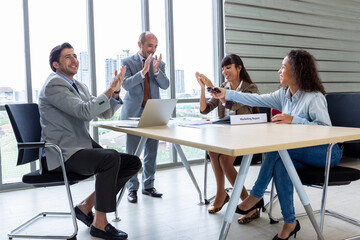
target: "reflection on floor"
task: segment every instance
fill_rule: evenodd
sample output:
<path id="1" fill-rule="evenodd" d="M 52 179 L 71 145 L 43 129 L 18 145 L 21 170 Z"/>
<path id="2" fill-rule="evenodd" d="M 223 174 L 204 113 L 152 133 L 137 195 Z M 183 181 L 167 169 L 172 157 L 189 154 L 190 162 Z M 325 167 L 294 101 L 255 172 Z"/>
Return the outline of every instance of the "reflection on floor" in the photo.
<path id="1" fill-rule="evenodd" d="M 167 240 L 171 239 L 180 240 L 198 240 L 217 239 L 219 231 L 226 208 L 214 215 L 208 214 L 207 210 L 209 206 L 199 205 L 198 195 L 184 168 L 177 168 L 158 171 L 156 175 L 156 188 L 165 195 L 160 199 L 139 194 L 139 200 L 137 204 L 128 203 L 126 199 L 126 193 L 119 207 L 121 221 L 113 224 L 120 229 L 128 233 L 131 240 Z M 0 239 L 7 239 L 7 232 L 40 211 L 51 211 L 66 210 L 67 202 L 64 187 L 51 187 L 0 193 Z M 360 209 L 358 205 L 360 201 L 360 180 L 348 186 L 329 188 L 327 205 L 329 209 L 338 210 L 345 214 L 355 218 L 360 218 Z M 227 239 L 271 239 L 281 229 L 281 224 L 270 225 L 267 213 L 262 213 L 260 218 L 247 225 L 238 225 L 237 220 L 240 215 L 235 214 Z M 360 228 L 330 217 L 325 220 L 324 232 L 325 239 L 336 240 L 360 234 Z M 45 232 L 51 230 L 59 233 L 70 232 L 70 219 L 63 219 L 59 220 L 49 219 L 50 221 L 39 223 L 28 230 Z M 94 181 L 87 181 L 71 186 L 73 197 L 75 203 L 79 202 L 94 189 Z M 304 218 L 300 220 L 301 230 L 295 239 L 302 240 L 316 239 L 316 235 L 308 219 Z M 310 199 L 313 209 L 317 209 L 320 205 L 321 191 L 317 189 L 306 187 L 306 191 Z M 252 166 L 246 181 L 246 187 L 251 188 L 258 174 L 259 166 Z M 77 239 L 82 240 L 92 239 L 86 226 L 79 221 L 79 230 Z M 192 166 L 192 168 L 202 190 L 203 184 L 203 165 Z M 216 188 L 213 175 L 210 168 L 208 180 L 208 191 L 209 195 L 214 193 Z M 300 213 L 304 209 L 296 196 L 296 211 Z M 275 215 L 280 216 L 278 203 L 276 203 Z M 108 219 L 113 219 L 114 214 L 108 214 Z M 354 162 L 360 167 L 360 159 Z M 266 202 L 269 196 L 265 196 Z"/>

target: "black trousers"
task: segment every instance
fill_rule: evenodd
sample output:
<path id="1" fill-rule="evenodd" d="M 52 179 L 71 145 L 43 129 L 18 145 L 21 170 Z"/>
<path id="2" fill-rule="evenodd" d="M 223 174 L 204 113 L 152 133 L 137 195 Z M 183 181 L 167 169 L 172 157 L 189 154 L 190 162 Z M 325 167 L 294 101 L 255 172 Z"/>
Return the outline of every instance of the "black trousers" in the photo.
<path id="1" fill-rule="evenodd" d="M 118 151 L 111 149 L 104 149 L 93 140 L 93 149 L 82 149 L 71 156 L 65 163 L 66 171 L 76 173 L 80 175 L 89 176 L 94 175 L 96 176 L 95 181 L 95 210 L 103 212 L 113 212 L 116 208 L 116 195 L 131 177 L 138 173 L 141 167 L 141 160 L 136 156 L 118 152 Z M 61 167 L 58 168 L 51 171 L 61 172 Z"/>

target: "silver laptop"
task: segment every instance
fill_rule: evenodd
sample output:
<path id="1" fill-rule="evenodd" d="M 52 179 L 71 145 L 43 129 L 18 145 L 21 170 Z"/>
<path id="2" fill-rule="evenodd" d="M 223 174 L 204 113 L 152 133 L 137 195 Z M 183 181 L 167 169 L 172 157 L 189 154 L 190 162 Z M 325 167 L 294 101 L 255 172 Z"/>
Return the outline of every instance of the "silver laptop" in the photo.
<path id="1" fill-rule="evenodd" d="M 118 121 L 115 125 L 119 127 L 128 127 L 139 128 L 157 126 L 166 125 L 170 119 L 171 115 L 175 108 L 178 99 L 148 99 L 142 114 L 139 120 L 122 120 Z M 134 119 L 133 117 L 129 119 Z"/>

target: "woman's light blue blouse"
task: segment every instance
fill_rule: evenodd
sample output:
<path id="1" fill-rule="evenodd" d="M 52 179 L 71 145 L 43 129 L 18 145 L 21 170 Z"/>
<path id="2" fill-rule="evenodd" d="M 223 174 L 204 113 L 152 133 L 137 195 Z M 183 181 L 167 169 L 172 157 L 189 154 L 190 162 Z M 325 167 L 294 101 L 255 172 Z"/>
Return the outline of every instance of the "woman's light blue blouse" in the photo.
<path id="1" fill-rule="evenodd" d="M 317 125 L 324 125 L 331 126 L 331 121 L 328 113 L 327 104 L 325 97 L 321 92 L 306 92 L 298 90 L 292 98 L 289 88 L 287 89 L 282 88 L 272 93 L 259 95 L 259 94 L 242 93 L 231 90 L 226 91 L 225 99 L 228 101 L 233 101 L 238 102 L 244 105 L 273 108 L 278 110 L 293 117 L 292 123 L 296 124 Z"/>

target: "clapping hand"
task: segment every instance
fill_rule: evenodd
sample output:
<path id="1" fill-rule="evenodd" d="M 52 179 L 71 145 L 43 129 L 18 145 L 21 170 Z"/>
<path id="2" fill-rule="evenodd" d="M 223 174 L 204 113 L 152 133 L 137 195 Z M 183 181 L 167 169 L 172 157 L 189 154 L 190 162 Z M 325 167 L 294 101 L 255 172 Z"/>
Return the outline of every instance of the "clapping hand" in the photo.
<path id="1" fill-rule="evenodd" d="M 149 55 L 145 61 L 144 64 L 142 71 L 142 74 L 145 76 L 148 72 L 150 68 L 150 64 L 152 59 L 153 54 L 149 54 Z"/>
<path id="2" fill-rule="evenodd" d="M 201 73 L 197 72 L 196 71 L 195 76 L 202 90 L 203 89 L 205 88 L 205 84 L 200 76 L 200 74 Z"/>
<path id="3" fill-rule="evenodd" d="M 159 70 L 159 66 L 162 60 L 162 56 L 160 53 L 159 59 L 156 54 L 153 62 L 153 65 L 154 73 L 157 73 Z"/>
<path id="4" fill-rule="evenodd" d="M 116 92 L 120 91 L 121 89 L 121 85 L 122 85 L 124 81 L 124 77 L 126 72 L 126 66 L 121 66 L 120 72 L 119 74 L 117 70 L 115 70 L 115 75 L 112 82 L 110 87 Z"/>
<path id="5" fill-rule="evenodd" d="M 215 87 L 211 81 L 211 80 L 206 77 L 205 75 L 198 72 L 196 72 L 195 75 L 198 81 L 201 86 L 201 87 L 205 87 L 205 85 L 212 88 L 216 88 Z"/>

